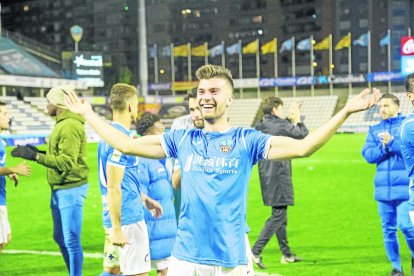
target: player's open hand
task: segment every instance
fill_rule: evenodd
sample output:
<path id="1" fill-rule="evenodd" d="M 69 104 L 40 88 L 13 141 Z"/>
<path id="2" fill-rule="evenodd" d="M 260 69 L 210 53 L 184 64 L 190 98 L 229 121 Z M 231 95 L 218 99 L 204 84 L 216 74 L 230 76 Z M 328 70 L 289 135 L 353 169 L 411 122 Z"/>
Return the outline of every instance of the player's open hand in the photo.
<path id="1" fill-rule="evenodd" d="M 368 88 L 366 88 L 360 93 L 348 101 L 344 108 L 347 113 L 353 113 L 368 109 L 370 108 L 377 103 L 380 97 L 380 90 L 376 88 L 373 88 L 372 91 Z"/>
<path id="2" fill-rule="evenodd" d="M 76 94 L 72 91 L 69 91 L 65 96 L 64 101 L 69 110 L 80 115 L 85 116 L 87 113 L 92 112 L 92 108 L 89 102 L 85 99 L 79 99 Z"/>
<path id="3" fill-rule="evenodd" d="M 13 167 L 11 167 L 11 169 L 15 175 L 16 174 L 26 176 L 30 176 L 31 174 L 31 167 L 25 164 L 25 162 L 23 162 Z"/>

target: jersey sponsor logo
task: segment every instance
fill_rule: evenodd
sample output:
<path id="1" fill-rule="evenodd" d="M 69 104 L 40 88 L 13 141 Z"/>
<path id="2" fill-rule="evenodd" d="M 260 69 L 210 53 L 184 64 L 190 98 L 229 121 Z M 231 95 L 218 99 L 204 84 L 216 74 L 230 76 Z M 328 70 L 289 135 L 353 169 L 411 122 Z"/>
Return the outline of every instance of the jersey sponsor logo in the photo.
<path id="1" fill-rule="evenodd" d="M 239 158 L 230 158 L 218 157 L 214 156 L 209 158 L 205 158 L 199 155 L 190 154 L 187 158 L 185 164 L 184 169 L 183 167 L 184 172 L 194 171 L 211 173 L 224 174 L 234 174 L 238 173 Z"/>
<path id="2" fill-rule="evenodd" d="M 227 154 L 230 150 L 231 151 L 233 144 L 232 140 L 226 139 L 227 140 L 220 141 L 220 149 L 221 149 L 223 153 Z"/>
<path id="3" fill-rule="evenodd" d="M 111 161 L 118 162 L 119 162 L 122 156 L 122 153 L 120 151 L 116 150 L 114 150 L 112 155 L 111 157 Z"/>

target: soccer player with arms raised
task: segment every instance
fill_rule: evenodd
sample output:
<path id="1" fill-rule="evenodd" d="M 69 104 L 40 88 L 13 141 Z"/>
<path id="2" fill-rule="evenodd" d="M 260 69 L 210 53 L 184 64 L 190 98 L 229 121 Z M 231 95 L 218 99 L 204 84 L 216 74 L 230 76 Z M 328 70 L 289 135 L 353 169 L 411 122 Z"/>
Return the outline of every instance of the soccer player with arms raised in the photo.
<path id="1" fill-rule="evenodd" d="M 178 130 L 167 133 L 161 136 L 147 136 L 133 140 L 112 128 L 95 114 L 87 101 L 78 99 L 75 94 L 69 94 L 65 102 L 71 110 L 82 115 L 107 142 L 122 152 L 127 154 L 153 158 L 173 157 L 179 159 L 182 176 L 182 207 L 176 242 L 172 254 L 173 258 L 169 267 L 168 275 L 246 275 L 247 261 L 245 243 L 246 193 L 252 167 L 259 159 L 289 159 L 309 156 L 325 143 L 350 114 L 369 108 L 375 104 L 379 96 L 379 90 L 375 89 L 371 98 L 364 99 L 371 91 L 367 88 L 347 103 L 345 107 L 323 125 L 301 140 L 291 138 L 266 135 L 256 130 L 245 128 L 232 128 L 227 121 L 227 110 L 234 100 L 233 92 L 234 88 L 230 71 L 224 67 L 213 65 L 206 65 L 199 68 L 196 73 L 199 83 L 197 93 L 197 98 L 205 124 L 205 129 Z"/>

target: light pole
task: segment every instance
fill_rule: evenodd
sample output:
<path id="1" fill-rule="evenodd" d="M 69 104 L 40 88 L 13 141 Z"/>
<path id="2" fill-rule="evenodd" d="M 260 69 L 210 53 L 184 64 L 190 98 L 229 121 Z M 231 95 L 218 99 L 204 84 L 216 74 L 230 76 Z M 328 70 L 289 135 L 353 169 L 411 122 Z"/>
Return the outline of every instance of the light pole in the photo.
<path id="1" fill-rule="evenodd" d="M 78 25 L 75 25 L 70 28 L 71 35 L 75 43 L 75 52 L 78 52 L 78 44 L 82 38 L 83 34 L 83 28 Z"/>
<path id="2" fill-rule="evenodd" d="M 148 72 L 147 49 L 146 27 L 146 23 L 145 0 L 138 0 L 138 32 L 139 58 L 138 63 L 141 94 L 143 96 L 148 96 Z"/>

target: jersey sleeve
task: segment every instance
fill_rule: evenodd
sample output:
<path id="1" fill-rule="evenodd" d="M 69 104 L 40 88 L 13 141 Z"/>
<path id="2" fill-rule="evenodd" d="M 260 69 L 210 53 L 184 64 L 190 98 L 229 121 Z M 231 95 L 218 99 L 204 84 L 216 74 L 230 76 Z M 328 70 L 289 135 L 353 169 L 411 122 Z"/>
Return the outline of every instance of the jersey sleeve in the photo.
<path id="1" fill-rule="evenodd" d="M 173 158 L 177 158 L 178 150 L 182 142 L 183 142 L 189 131 L 187 130 L 175 130 L 164 134 L 161 138 L 161 144 L 163 149 L 165 153 L 168 158 L 172 157 Z"/>
<path id="2" fill-rule="evenodd" d="M 256 164 L 259 160 L 263 159 L 267 159 L 267 156 L 270 148 L 271 138 L 272 136 L 253 129 L 243 129 L 243 136 L 244 144 L 251 160 L 253 164 Z"/>
<path id="3" fill-rule="evenodd" d="M 126 167 L 128 162 L 128 156 L 124 154 L 119 151 L 108 145 L 107 146 L 107 164 L 120 167 Z"/>
<path id="4" fill-rule="evenodd" d="M 414 119 L 409 119 L 405 121 L 402 124 L 399 132 L 401 141 L 403 143 L 412 146 L 414 145 Z"/>

